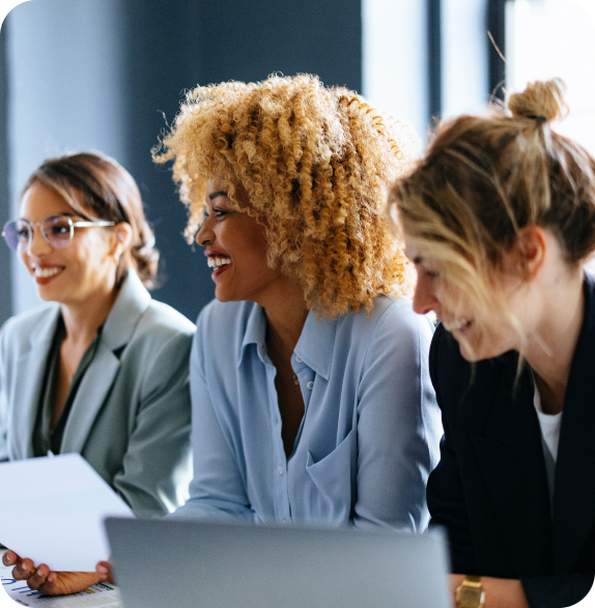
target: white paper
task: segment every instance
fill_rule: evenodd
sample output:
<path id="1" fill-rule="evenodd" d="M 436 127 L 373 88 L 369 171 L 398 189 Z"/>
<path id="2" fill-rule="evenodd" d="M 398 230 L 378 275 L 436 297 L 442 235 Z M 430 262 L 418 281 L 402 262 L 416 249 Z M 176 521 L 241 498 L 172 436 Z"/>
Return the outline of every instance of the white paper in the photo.
<path id="1" fill-rule="evenodd" d="M 99 583 L 91 586 L 80 592 L 64 596 L 49 596 L 30 589 L 24 581 L 17 581 L 12 576 L 12 568 L 4 567 L 0 562 L 0 578 L 2 582 L 0 593 L 0 608 L 18 608 L 18 606 L 49 608 L 122 608 L 118 590 L 114 585 Z"/>
<path id="2" fill-rule="evenodd" d="M 133 517 L 131 510 L 110 487 L 78 453 L 0 463 L 0 542 L 21 556 L 32 559 L 36 565 L 46 563 L 52 571 L 94 571 L 96 563 L 109 559 L 109 545 L 103 526 L 103 519 L 108 516 Z"/>

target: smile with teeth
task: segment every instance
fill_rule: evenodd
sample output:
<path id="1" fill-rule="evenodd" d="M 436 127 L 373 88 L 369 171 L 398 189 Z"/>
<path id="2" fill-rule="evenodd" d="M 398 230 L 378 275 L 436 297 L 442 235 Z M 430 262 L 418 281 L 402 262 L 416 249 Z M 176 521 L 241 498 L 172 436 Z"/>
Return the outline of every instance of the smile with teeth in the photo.
<path id="1" fill-rule="evenodd" d="M 231 264 L 231 259 L 227 257 L 212 256 L 208 258 L 207 262 L 209 267 L 217 270 L 223 266 Z"/>
<path id="2" fill-rule="evenodd" d="M 57 267 L 34 267 L 34 273 L 35 277 L 40 278 L 48 278 L 57 274 L 62 271 L 62 267 Z"/>
<path id="3" fill-rule="evenodd" d="M 466 329 L 471 323 L 471 321 L 466 319 L 457 319 L 452 322 L 447 324 L 448 323 L 443 322 L 445 329 L 450 332 L 459 331 Z"/>

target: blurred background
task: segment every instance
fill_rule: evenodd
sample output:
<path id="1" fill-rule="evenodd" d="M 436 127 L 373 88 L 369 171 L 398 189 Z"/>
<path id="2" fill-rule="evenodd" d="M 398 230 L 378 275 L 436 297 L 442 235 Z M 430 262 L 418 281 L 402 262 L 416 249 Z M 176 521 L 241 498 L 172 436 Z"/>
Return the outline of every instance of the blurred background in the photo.
<path id="1" fill-rule="evenodd" d="M 595 152 L 595 80 L 590 76 L 595 62 L 595 3 L 587 0 L 29 0 L 13 8 L 0 28 L 0 225 L 18 215 L 18 197 L 29 174 L 47 157 L 89 149 L 100 150 L 116 158 L 137 179 L 161 254 L 161 287 L 152 293 L 193 319 L 213 296 L 213 287 L 201 248 L 188 246 L 182 237 L 186 215 L 172 182 L 170 168 L 152 164 L 150 152 L 162 130 L 173 120 L 186 89 L 230 79 L 247 81 L 262 80 L 275 71 L 290 75 L 300 72 L 316 73 L 326 85 L 344 85 L 365 95 L 374 105 L 415 127 L 424 142 L 429 128 L 437 119 L 480 110 L 492 96 L 502 97 L 504 89 L 521 90 L 528 81 L 560 76 L 567 82 L 571 117 L 559 127 Z M 31 279 L 5 245 L 0 246 L 0 320 L 39 304 Z"/>

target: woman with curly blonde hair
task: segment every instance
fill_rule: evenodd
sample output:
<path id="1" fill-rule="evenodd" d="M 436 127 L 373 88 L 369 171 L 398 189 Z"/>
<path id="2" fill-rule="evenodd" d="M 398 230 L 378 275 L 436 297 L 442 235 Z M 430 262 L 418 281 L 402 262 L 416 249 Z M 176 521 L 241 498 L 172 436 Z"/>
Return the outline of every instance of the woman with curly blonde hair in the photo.
<path id="1" fill-rule="evenodd" d="M 432 331 L 427 320 L 416 317 L 407 298 L 393 299 L 383 295 L 395 290 L 405 295 L 410 287 L 406 261 L 388 229 L 383 207 L 388 183 L 400 175 L 411 159 L 415 141 L 404 126 L 387 122 L 358 95 L 344 88 L 325 88 L 315 76 L 301 75 L 294 77 L 271 77 L 260 83 L 229 82 L 190 91 L 173 126 L 154 153 L 157 163 L 174 159 L 173 174 L 190 212 L 187 237 L 204 247 L 217 298 L 200 313 L 191 357 L 194 469 L 190 500 L 176 513 L 206 517 L 230 516 L 260 522 L 286 521 L 336 525 L 380 525 L 421 532 L 428 523 L 424 484 L 436 461 L 440 425 L 425 359 Z"/>
<path id="2" fill-rule="evenodd" d="M 450 536 L 453 594 L 459 608 L 525 607 L 558 608 L 578 603 L 592 586 L 595 569 L 595 462 L 592 457 L 595 422 L 593 370 L 595 363 L 595 284 L 582 265 L 595 248 L 595 160 L 580 146 L 552 130 L 550 122 L 566 113 L 561 80 L 530 84 L 524 93 L 511 96 L 508 114 L 499 109 L 487 117 L 462 116 L 440 126 L 426 156 L 412 174 L 397 183 L 391 195 L 407 247 L 407 253 L 419 270 L 413 308 L 423 315 L 433 310 L 442 322 L 434 335 L 430 356 L 432 378 L 442 412 L 445 432 L 439 464 L 429 477 L 427 497 L 433 522 L 447 527 Z"/>

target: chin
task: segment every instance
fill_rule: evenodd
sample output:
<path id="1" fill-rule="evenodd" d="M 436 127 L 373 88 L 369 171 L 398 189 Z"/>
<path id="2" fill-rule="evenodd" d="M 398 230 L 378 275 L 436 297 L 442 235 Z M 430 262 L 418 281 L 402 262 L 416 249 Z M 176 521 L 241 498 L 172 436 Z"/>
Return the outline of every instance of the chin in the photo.
<path id="1" fill-rule="evenodd" d="M 229 291 L 221 290 L 215 290 L 215 298 L 220 302 L 226 302 L 241 301 L 249 298 L 237 297 L 237 294 L 231 293 Z"/>
<path id="2" fill-rule="evenodd" d="M 459 343 L 459 347 L 461 356 L 467 361 L 472 363 L 481 360 L 477 353 L 471 349 L 466 345 Z"/>
<path id="3" fill-rule="evenodd" d="M 475 347 L 467 340 L 462 339 L 457 341 L 459 346 L 461 356 L 467 361 L 472 363 L 491 358 L 496 356 L 501 353 L 494 353 L 494 354 L 487 352 L 485 348 L 481 349 L 481 345 Z"/>
<path id="4" fill-rule="evenodd" d="M 60 301 L 59 297 L 52 293 L 51 291 L 37 288 L 36 290 L 38 297 L 42 300 L 46 302 L 58 302 Z"/>
<path id="5" fill-rule="evenodd" d="M 460 353 L 463 358 L 469 362 L 473 363 L 489 359 L 492 359 L 497 357 L 512 349 L 512 347 L 490 348 L 474 348 L 467 344 L 459 342 Z"/>

